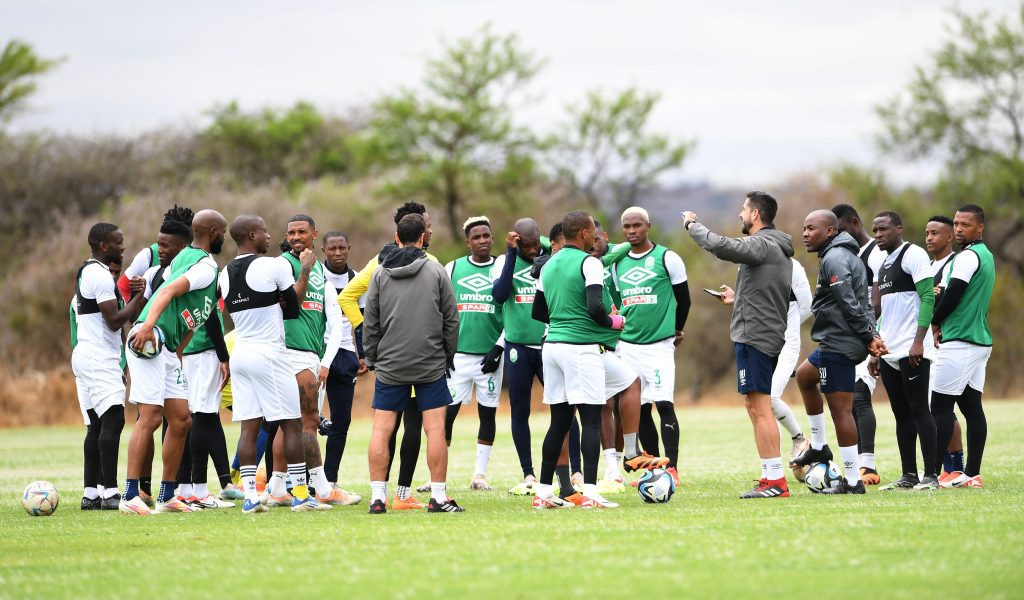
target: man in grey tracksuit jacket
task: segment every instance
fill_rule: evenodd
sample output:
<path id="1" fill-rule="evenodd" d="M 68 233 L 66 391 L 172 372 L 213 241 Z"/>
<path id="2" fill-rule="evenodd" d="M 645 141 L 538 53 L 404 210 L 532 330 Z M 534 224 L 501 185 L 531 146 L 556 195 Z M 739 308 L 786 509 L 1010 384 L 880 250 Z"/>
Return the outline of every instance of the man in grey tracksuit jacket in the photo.
<path id="1" fill-rule="evenodd" d="M 756 444 L 761 461 L 762 474 L 758 484 L 751 490 L 741 494 L 740 498 L 765 498 L 788 497 L 789 493 L 782 467 L 780 441 L 770 402 L 771 384 L 778 357 L 785 343 L 785 334 L 792 282 L 792 257 L 794 253 L 790 236 L 774 228 L 773 223 L 777 209 L 777 201 L 767 193 L 755 191 L 747 193 L 740 216 L 746 238 L 727 238 L 712 232 L 696 221 L 696 215 L 690 212 L 683 213 L 684 225 L 695 242 L 718 258 L 739 264 L 735 293 L 725 286 L 722 301 L 733 306 L 730 333 L 736 356 L 738 391 L 746 396 L 746 406 L 753 426 Z"/>
<path id="2" fill-rule="evenodd" d="M 398 222 L 396 237 L 401 246 L 386 257 L 371 279 L 366 294 L 363 328 L 363 342 L 367 365 L 376 372 L 373 406 L 375 413 L 369 455 L 372 495 L 370 505 L 370 514 L 386 513 L 386 476 L 389 456 L 388 441 L 397 423 L 397 417 L 415 401 L 421 411 L 428 444 L 427 454 L 431 480 L 431 498 L 427 512 L 463 512 L 446 494 L 447 448 L 444 435 L 446 406 L 451 399 L 445 374 L 452 368 L 458 340 L 458 315 L 455 296 L 447 273 L 439 263 L 428 259 L 422 249 L 425 227 L 423 217 L 409 214 Z"/>
<path id="3" fill-rule="evenodd" d="M 803 239 L 807 251 L 819 254 L 819 271 L 812 309 L 815 317 L 811 338 L 820 345 L 797 369 L 797 380 L 809 418 L 811 433 L 811 446 L 791 462 L 799 467 L 817 463 L 827 463 L 834 457 L 825 442 L 825 426 L 823 392 L 827 401 L 835 427 L 846 478 L 837 487 L 826 489 L 825 493 L 865 493 L 861 479 L 857 440 L 857 425 L 852 413 L 852 402 L 857 366 L 870 353 L 876 355 L 885 351 L 884 345 L 878 337 L 873 310 L 869 298 L 870 283 L 864 263 L 858 256 L 859 243 L 847 232 L 839 233 L 839 223 L 831 211 L 819 210 L 811 213 L 805 220 Z"/>

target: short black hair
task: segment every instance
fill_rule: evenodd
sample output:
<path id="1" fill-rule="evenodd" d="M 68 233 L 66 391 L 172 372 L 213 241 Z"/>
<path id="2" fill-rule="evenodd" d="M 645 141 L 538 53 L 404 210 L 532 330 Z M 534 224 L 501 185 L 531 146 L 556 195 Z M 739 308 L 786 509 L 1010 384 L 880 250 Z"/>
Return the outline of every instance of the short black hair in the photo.
<path id="1" fill-rule="evenodd" d="M 564 238 L 563 233 L 563 228 L 562 221 L 554 224 L 551 228 L 549 233 L 549 237 L 550 241 L 555 241 Z"/>
<path id="2" fill-rule="evenodd" d="M 410 201 L 404 204 L 397 209 L 394 216 L 394 221 L 396 225 L 407 215 L 411 214 L 422 215 L 426 213 L 426 207 L 422 204 Z"/>
<path id="3" fill-rule="evenodd" d="M 594 218 L 595 229 L 600 229 L 602 228 L 601 223 L 598 219 Z"/>
<path id="4" fill-rule="evenodd" d="M 291 251 L 291 247 L 290 243 L 286 237 L 279 244 L 279 248 L 282 253 L 287 253 Z"/>
<path id="5" fill-rule="evenodd" d="M 113 232 L 117 231 L 120 228 L 116 225 L 111 223 L 101 222 L 93 225 L 90 230 L 88 236 L 88 240 L 91 250 L 95 251 L 99 249 L 100 244 L 107 242 Z"/>
<path id="6" fill-rule="evenodd" d="M 164 215 L 164 220 L 158 232 L 165 234 L 172 235 L 181 239 L 186 243 L 190 243 L 193 239 L 193 234 L 191 225 L 194 214 L 192 210 L 186 207 L 182 207 L 175 204 L 173 208 L 167 211 Z"/>
<path id="7" fill-rule="evenodd" d="M 877 214 L 874 218 L 889 218 L 894 226 L 902 227 L 903 225 L 901 216 L 897 213 L 893 211 L 882 211 Z"/>
<path id="8" fill-rule="evenodd" d="M 420 214 L 411 213 L 404 216 L 397 224 L 396 229 L 398 240 L 401 244 L 409 244 L 414 243 L 419 240 L 426 230 L 425 222 Z"/>
<path id="9" fill-rule="evenodd" d="M 959 208 L 957 212 L 962 212 L 971 213 L 975 215 L 979 222 L 983 224 L 985 221 L 985 214 L 983 209 L 979 205 L 973 204 L 968 204 Z"/>
<path id="10" fill-rule="evenodd" d="M 778 208 L 778 203 L 776 199 L 766 192 L 755 190 L 747 193 L 746 197 L 750 204 L 751 209 L 758 210 L 762 224 L 769 226 L 773 224 Z"/>
<path id="11" fill-rule="evenodd" d="M 562 221 L 563 237 L 568 240 L 576 238 L 592 221 L 591 215 L 584 211 L 572 211 L 566 214 Z"/>
<path id="12" fill-rule="evenodd" d="M 334 238 L 344 238 L 347 244 L 348 238 L 347 234 L 339 230 L 332 230 L 323 235 L 322 242 L 325 248 L 329 239 Z"/>
<path id="13" fill-rule="evenodd" d="M 287 223 L 296 222 L 307 222 L 311 228 L 315 230 L 316 226 L 313 218 L 307 215 L 301 213 L 292 216 L 288 219 Z"/>
<path id="14" fill-rule="evenodd" d="M 854 218 L 860 219 L 858 212 L 854 207 L 848 204 L 838 204 L 833 206 L 831 210 L 840 221 L 844 220 L 848 221 Z"/>
<path id="15" fill-rule="evenodd" d="M 936 215 L 929 218 L 927 222 L 936 222 L 944 224 L 953 227 L 954 225 L 952 219 L 946 216 L 942 215 Z"/>

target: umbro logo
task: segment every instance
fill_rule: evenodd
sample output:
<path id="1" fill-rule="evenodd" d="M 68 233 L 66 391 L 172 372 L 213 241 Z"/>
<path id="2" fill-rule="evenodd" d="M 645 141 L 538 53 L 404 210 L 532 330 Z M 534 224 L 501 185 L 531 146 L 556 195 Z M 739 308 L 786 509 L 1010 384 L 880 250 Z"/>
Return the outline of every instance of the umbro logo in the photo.
<path id="1" fill-rule="evenodd" d="M 479 272 L 468 276 L 463 277 L 456 281 L 457 284 L 467 288 L 474 292 L 480 292 L 484 290 L 489 290 L 492 286 L 492 280 Z"/>
<path id="2" fill-rule="evenodd" d="M 322 288 L 325 284 L 325 280 L 321 274 L 316 272 L 311 272 L 308 277 L 308 282 L 315 288 Z"/>
<path id="3" fill-rule="evenodd" d="M 658 274 L 646 268 L 637 266 L 630 269 L 620 277 L 621 281 L 634 286 L 638 285 L 651 279 L 657 276 Z"/>
<path id="4" fill-rule="evenodd" d="M 528 285 L 532 286 L 536 284 L 536 280 L 532 277 L 530 273 L 532 266 L 523 269 L 513 274 L 513 278 L 518 280 Z"/>

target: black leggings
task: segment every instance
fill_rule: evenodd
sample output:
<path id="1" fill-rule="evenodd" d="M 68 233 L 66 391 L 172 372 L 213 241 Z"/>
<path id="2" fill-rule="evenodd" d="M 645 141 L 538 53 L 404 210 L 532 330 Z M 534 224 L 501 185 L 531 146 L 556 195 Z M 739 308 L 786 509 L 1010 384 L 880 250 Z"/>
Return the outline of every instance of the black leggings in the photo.
<path id="1" fill-rule="evenodd" d="M 658 411 L 660 417 L 662 438 L 665 448 L 666 456 L 669 460 L 667 467 L 676 467 L 678 459 L 680 432 L 678 419 L 676 415 L 673 403 L 668 401 L 653 402 Z"/>
<path id="2" fill-rule="evenodd" d="M 917 469 L 915 440 L 919 438 L 924 464 L 924 472 L 926 476 L 933 477 L 937 475 L 936 429 L 935 422 L 929 408 L 929 385 L 930 361 L 923 359 L 917 368 L 912 367 L 908 357 L 898 362 L 899 369 L 893 368 L 886 360 L 880 360 L 881 379 L 887 391 L 896 423 L 896 436 L 901 459 L 903 474 L 917 474 Z"/>
<path id="3" fill-rule="evenodd" d="M 493 445 L 496 434 L 496 424 L 495 420 L 496 412 L 496 408 L 483 406 L 477 402 L 478 410 L 479 423 L 477 439 Z M 460 411 L 461 404 L 449 404 L 446 409 L 446 424 L 445 431 L 446 441 L 450 447 L 453 434 L 454 423 Z"/>
<path id="4" fill-rule="evenodd" d="M 360 364 L 356 354 L 348 350 L 340 349 L 332 363 L 325 385 L 327 400 L 330 408 L 331 424 L 327 431 L 327 438 L 323 461 L 325 475 L 329 482 L 338 482 L 338 473 L 347 442 L 347 436 L 351 422 L 356 374 Z"/>
<path id="5" fill-rule="evenodd" d="M 84 444 L 84 487 L 96 487 L 100 485 L 112 489 L 117 488 L 117 469 L 120 437 L 125 423 L 123 406 L 116 406 L 107 409 L 101 418 L 93 409 L 87 411 L 90 420 Z"/>
<path id="6" fill-rule="evenodd" d="M 858 452 L 862 454 L 867 453 L 873 454 L 875 450 L 876 420 L 872 404 L 871 389 L 864 381 L 857 379 L 853 396 L 853 414 L 857 424 L 858 442 Z"/>
<path id="7" fill-rule="evenodd" d="M 584 484 L 596 484 L 598 465 L 601 450 L 600 437 L 601 413 L 602 407 L 598 405 L 579 404 L 574 406 L 566 403 L 551 405 L 551 422 L 542 447 L 542 464 L 540 480 L 542 484 L 552 484 L 557 463 L 564 442 L 572 424 L 574 408 L 579 411 L 581 428 L 581 446 Z"/>
<path id="8" fill-rule="evenodd" d="M 638 438 L 641 447 L 645 451 L 653 456 L 660 456 L 659 441 L 658 431 L 653 418 L 653 404 L 641 405 L 641 411 L 639 423 Z"/>
<path id="9" fill-rule="evenodd" d="M 531 398 L 533 381 L 535 377 L 543 384 L 543 363 L 541 350 L 519 344 L 507 343 L 504 358 L 504 375 L 508 385 L 509 402 L 511 411 L 511 432 L 524 476 L 535 474 L 532 459 L 531 436 L 529 421 L 531 410 Z"/>
<path id="10" fill-rule="evenodd" d="M 420 450 L 423 424 L 422 419 L 422 414 L 417 407 L 412 407 L 402 413 L 401 419 L 404 432 L 400 450 L 400 468 L 397 485 L 410 488 L 413 480 Z M 398 428 L 397 423 L 389 442 L 389 460 L 388 469 L 385 480 L 389 480 L 397 443 Z"/>
<path id="11" fill-rule="evenodd" d="M 952 437 L 954 414 L 954 405 L 959 407 L 966 423 L 967 453 L 964 473 L 971 477 L 979 475 L 987 436 L 987 421 L 982 405 L 982 393 L 966 385 L 963 394 L 956 396 L 933 392 L 932 397 L 931 409 L 935 419 L 937 432 L 937 444 L 936 453 L 937 459 L 940 463 Z"/>
<path id="12" fill-rule="evenodd" d="M 189 434 L 187 449 L 191 457 L 191 483 L 207 484 L 208 474 L 208 457 L 212 456 L 217 445 L 216 439 L 219 433 L 223 455 L 215 458 L 214 463 L 217 470 L 218 480 L 222 482 L 222 476 L 226 474 L 222 469 L 227 468 L 227 457 L 226 444 L 223 440 L 224 434 L 219 415 L 215 413 L 192 413 L 192 428 Z"/>

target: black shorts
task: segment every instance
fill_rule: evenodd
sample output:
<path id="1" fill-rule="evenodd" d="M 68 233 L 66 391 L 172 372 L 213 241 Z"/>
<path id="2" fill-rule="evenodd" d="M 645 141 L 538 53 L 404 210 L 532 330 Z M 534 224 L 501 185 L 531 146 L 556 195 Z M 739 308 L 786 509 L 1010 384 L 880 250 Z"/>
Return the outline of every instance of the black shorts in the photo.
<path id="1" fill-rule="evenodd" d="M 754 347 L 743 343 L 735 343 L 735 352 L 737 372 L 738 393 L 743 394 L 756 393 L 771 394 L 771 387 L 773 375 L 778 361 L 778 356 L 770 356 L 761 352 Z"/>
<path id="2" fill-rule="evenodd" d="M 809 363 L 818 369 L 820 380 L 819 385 L 822 393 L 841 392 L 854 392 L 856 379 L 856 368 L 857 364 L 843 355 L 838 353 L 823 351 L 819 348 L 814 351 L 807 359 Z"/>
<path id="3" fill-rule="evenodd" d="M 423 383 L 396 385 L 386 384 L 376 379 L 372 409 L 401 412 L 410 409 L 413 399 L 421 412 L 436 408 L 447 406 L 452 401 L 446 378 L 442 376 L 438 381 Z M 415 398 L 411 395 L 415 386 Z"/>

